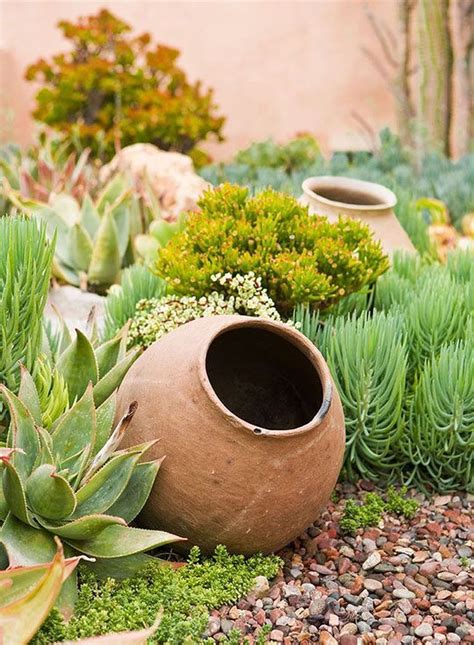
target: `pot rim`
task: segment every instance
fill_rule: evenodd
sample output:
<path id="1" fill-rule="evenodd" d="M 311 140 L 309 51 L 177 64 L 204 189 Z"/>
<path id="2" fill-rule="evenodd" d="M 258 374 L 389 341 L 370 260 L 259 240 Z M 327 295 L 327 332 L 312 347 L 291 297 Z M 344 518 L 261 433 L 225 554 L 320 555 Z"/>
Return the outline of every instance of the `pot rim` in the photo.
<path id="1" fill-rule="evenodd" d="M 314 176 L 306 178 L 302 183 L 302 188 L 305 195 L 311 199 L 315 198 L 319 201 L 330 206 L 335 206 L 346 210 L 379 212 L 394 208 L 397 203 L 397 197 L 391 190 L 380 184 L 342 176 L 337 176 L 326 175 L 322 176 Z M 357 189 L 365 191 L 380 199 L 380 204 L 370 205 L 354 204 L 337 201 L 329 199 L 319 194 L 317 190 L 324 187 L 332 187 Z M 317 182 L 321 185 L 316 186 Z"/>
<path id="2" fill-rule="evenodd" d="M 269 436 L 279 438 L 285 438 L 310 432 L 322 423 L 329 412 L 333 398 L 333 384 L 329 369 L 320 351 L 304 335 L 288 326 L 269 319 L 244 316 L 235 316 L 235 321 L 229 321 L 227 325 L 219 327 L 207 338 L 200 352 L 198 359 L 198 373 L 201 384 L 213 405 L 219 409 L 236 428 L 240 428 L 257 436 Z M 315 416 L 307 423 L 302 426 L 285 430 L 275 430 L 258 427 L 242 419 L 227 408 L 217 395 L 208 377 L 206 366 L 206 359 L 210 347 L 216 338 L 232 329 L 242 327 L 251 327 L 268 329 L 282 337 L 293 345 L 306 356 L 318 373 L 322 388 L 322 403 Z"/>

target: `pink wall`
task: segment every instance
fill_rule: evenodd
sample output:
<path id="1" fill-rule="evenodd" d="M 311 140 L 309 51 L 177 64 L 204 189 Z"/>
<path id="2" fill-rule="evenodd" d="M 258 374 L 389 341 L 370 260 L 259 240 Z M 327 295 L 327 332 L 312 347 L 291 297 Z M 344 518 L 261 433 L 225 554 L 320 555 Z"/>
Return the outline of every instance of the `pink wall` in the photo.
<path id="1" fill-rule="evenodd" d="M 393 124 L 393 103 L 388 89 L 361 52 L 361 45 L 375 46 L 374 39 L 364 11 L 365 4 L 394 27 L 396 0 L 230 1 L 150 1 L 123 2 L 59 0 L 52 2 L 16 0 L 0 0 L 1 107 L 0 134 L 2 140 L 13 139 L 24 143 L 30 140 L 32 132 L 31 110 L 34 87 L 22 79 L 25 67 L 39 57 L 47 57 L 64 49 L 64 42 L 55 26 L 59 19 L 72 19 L 107 7 L 141 31 L 149 30 L 159 41 L 179 48 L 182 52 L 181 63 L 193 80 L 199 78 L 215 88 L 215 98 L 227 119 L 224 144 L 207 146 L 216 158 L 225 158 L 253 140 L 272 136 L 281 141 L 300 131 L 309 131 L 315 134 L 326 149 L 365 147 L 367 143 L 351 113 L 356 110 L 377 131 L 386 124 Z"/>

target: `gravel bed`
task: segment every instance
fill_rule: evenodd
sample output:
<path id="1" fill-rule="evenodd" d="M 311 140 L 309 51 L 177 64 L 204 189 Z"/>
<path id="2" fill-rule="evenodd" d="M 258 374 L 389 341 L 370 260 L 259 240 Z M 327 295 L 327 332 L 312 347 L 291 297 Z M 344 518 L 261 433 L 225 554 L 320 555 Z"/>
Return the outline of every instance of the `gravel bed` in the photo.
<path id="1" fill-rule="evenodd" d="M 239 630 L 250 645 L 256 641 L 262 626 L 268 625 L 271 630 L 264 640 L 271 643 L 341 645 L 375 644 L 382 645 L 429 643 L 474 643 L 474 495 L 447 495 L 426 499 L 418 495 L 421 506 L 412 520 L 386 515 L 379 527 L 360 530 L 355 536 L 343 535 L 338 524 L 343 512 L 345 501 L 348 497 L 363 499 L 366 490 L 371 489 L 370 483 L 361 482 L 357 487 L 345 484 L 337 489 L 341 500 L 329 503 L 319 520 L 293 543 L 279 554 L 285 563 L 282 575 L 270 583 L 264 578 L 258 580 L 255 591 L 236 605 L 223 607 L 211 613 L 207 634 L 220 643 L 233 628 Z"/>

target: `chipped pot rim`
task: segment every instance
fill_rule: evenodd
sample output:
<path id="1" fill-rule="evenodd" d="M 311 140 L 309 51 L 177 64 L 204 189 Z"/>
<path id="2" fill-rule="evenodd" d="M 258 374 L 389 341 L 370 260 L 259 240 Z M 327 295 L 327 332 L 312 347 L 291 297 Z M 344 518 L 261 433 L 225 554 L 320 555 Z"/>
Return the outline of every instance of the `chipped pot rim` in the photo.
<path id="1" fill-rule="evenodd" d="M 273 321 L 269 319 L 244 316 L 221 316 L 228 319 L 227 324 L 219 326 L 206 339 L 199 353 L 198 362 L 198 373 L 200 382 L 210 401 L 229 421 L 234 427 L 239 428 L 251 433 L 255 436 L 269 436 L 282 439 L 307 433 L 321 425 L 330 410 L 333 399 L 333 392 L 334 388 L 329 369 L 320 351 L 303 334 L 284 323 Z M 214 341 L 220 336 L 233 329 L 244 327 L 249 327 L 266 329 L 282 337 L 298 349 L 311 363 L 317 372 L 322 388 L 322 403 L 314 417 L 307 423 L 301 426 L 284 430 L 277 430 L 260 427 L 246 421 L 235 414 L 221 401 L 211 383 L 207 372 L 206 361 L 209 349 Z"/>

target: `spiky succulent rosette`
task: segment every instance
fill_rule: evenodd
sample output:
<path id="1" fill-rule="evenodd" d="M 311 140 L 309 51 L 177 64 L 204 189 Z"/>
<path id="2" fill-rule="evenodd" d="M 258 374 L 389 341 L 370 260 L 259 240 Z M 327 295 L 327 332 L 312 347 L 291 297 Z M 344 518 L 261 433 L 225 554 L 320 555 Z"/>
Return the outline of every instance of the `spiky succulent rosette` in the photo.
<path id="1" fill-rule="evenodd" d="M 134 564 L 141 561 L 137 555 L 182 538 L 163 531 L 138 529 L 128 526 L 145 504 L 162 461 L 140 461 L 154 441 L 120 450 L 119 445 L 137 407 L 134 402 L 112 431 L 115 409 L 115 393 L 96 408 L 93 387 L 90 383 L 82 396 L 47 430 L 41 427 L 38 416 L 37 393 L 31 375 L 24 370 L 18 397 L 3 385 L 0 391 L 9 410 L 11 419 L 6 446 L 0 449 L 1 474 L 0 499 L 0 541 L 7 559 L 9 566 L 32 565 L 51 561 L 56 549 L 54 538 L 58 536 L 68 547 L 71 555 L 82 554 L 95 558 L 104 571 L 121 575 L 130 568 L 130 557 Z"/>

